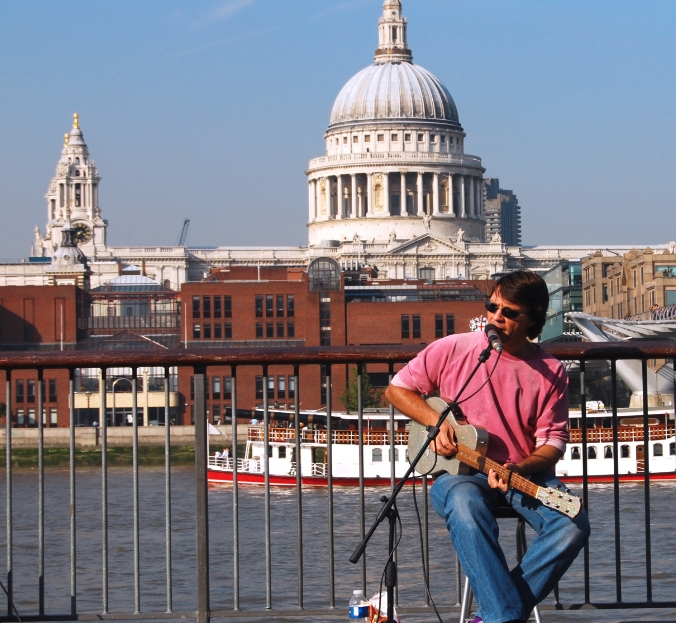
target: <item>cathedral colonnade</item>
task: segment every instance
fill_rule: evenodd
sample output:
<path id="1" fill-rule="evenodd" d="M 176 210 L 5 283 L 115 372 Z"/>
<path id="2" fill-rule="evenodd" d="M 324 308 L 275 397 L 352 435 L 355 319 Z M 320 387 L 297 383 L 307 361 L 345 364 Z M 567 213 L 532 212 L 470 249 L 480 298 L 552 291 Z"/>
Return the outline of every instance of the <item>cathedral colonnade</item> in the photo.
<path id="1" fill-rule="evenodd" d="M 338 173 L 312 176 L 308 182 L 309 202 L 309 222 L 362 218 L 443 216 L 484 220 L 482 176 L 469 173 L 455 173 L 444 171 L 425 171 L 406 169 L 401 171 Z"/>

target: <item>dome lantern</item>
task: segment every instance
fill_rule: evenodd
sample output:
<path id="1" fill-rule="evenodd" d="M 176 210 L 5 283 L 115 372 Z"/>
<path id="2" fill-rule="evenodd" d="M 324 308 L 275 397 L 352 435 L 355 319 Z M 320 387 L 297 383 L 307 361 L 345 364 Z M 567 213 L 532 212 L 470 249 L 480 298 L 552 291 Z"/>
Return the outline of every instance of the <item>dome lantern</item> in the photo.
<path id="1" fill-rule="evenodd" d="M 411 63 L 413 59 L 411 51 L 408 47 L 407 40 L 407 20 L 402 15 L 402 6 L 400 0 L 384 0 L 383 9 L 383 15 L 379 21 L 379 44 L 375 54 L 375 63 L 380 64 L 390 62 L 404 62 Z"/>

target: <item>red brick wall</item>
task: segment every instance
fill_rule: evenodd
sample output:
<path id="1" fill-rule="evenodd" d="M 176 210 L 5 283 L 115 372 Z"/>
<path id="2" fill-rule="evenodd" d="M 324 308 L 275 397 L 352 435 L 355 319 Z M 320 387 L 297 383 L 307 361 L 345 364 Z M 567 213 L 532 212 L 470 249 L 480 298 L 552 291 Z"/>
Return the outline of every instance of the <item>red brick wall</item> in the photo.
<path id="1" fill-rule="evenodd" d="M 75 343 L 77 339 L 77 298 L 79 290 L 76 286 L 0 286 L 0 344 L 59 344 L 63 331 L 63 340 L 65 344 Z M 63 309 L 63 322 L 60 316 Z"/>

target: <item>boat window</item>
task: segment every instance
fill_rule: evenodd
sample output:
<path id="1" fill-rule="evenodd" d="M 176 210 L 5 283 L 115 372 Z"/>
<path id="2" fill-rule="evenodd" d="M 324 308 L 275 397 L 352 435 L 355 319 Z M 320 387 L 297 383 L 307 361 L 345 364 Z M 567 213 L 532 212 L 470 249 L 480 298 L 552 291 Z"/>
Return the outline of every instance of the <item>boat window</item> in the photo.
<path id="1" fill-rule="evenodd" d="M 372 462 L 382 462 L 382 450 L 379 448 L 374 448 L 372 452 Z"/>
<path id="2" fill-rule="evenodd" d="M 398 462 L 399 460 L 399 452 L 398 448 L 394 448 L 394 462 Z M 392 450 L 390 449 L 388 453 L 389 461 L 392 462 Z"/>
<path id="3" fill-rule="evenodd" d="M 622 445 L 620 449 L 621 451 L 621 455 L 620 453 L 621 458 L 630 458 L 630 446 L 628 445 Z"/>
<path id="4" fill-rule="evenodd" d="M 613 447 L 608 445 L 604 447 L 604 459 L 612 459 L 613 457 Z"/>
<path id="5" fill-rule="evenodd" d="M 280 446 L 278 449 L 278 458 L 283 459 L 281 458 L 286 458 L 286 446 Z"/>
<path id="6" fill-rule="evenodd" d="M 580 448 L 576 446 L 575 446 L 571 448 L 571 459 L 575 460 L 579 460 L 581 459 Z"/>
<path id="7" fill-rule="evenodd" d="M 589 446 L 588 449 L 588 459 L 597 459 L 597 450 L 595 446 Z"/>
<path id="8" fill-rule="evenodd" d="M 670 455 L 672 456 L 676 455 L 676 443 L 672 442 L 670 444 Z"/>
<path id="9" fill-rule="evenodd" d="M 663 445 L 660 443 L 655 443 L 653 446 L 653 456 L 657 457 L 658 456 L 663 456 Z"/>

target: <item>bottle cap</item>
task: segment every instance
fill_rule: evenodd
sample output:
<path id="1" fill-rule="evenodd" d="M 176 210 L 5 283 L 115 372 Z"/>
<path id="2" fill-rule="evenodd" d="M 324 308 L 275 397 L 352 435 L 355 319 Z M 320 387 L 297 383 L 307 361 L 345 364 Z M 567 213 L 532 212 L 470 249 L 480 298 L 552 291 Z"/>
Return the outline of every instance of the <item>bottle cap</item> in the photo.
<path id="1" fill-rule="evenodd" d="M 359 594 L 363 594 L 363 592 L 360 588 L 359 590 L 353 590 L 353 594 L 355 595 Z"/>

